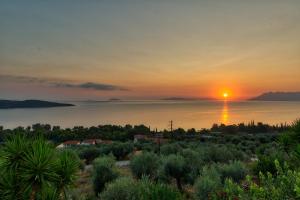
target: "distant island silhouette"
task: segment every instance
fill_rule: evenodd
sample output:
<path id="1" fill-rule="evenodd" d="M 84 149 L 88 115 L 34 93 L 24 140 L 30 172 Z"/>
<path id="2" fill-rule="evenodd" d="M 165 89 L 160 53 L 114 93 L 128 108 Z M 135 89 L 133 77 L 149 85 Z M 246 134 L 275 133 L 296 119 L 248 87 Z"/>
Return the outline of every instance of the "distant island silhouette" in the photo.
<path id="1" fill-rule="evenodd" d="M 255 97 L 248 100 L 257 101 L 300 101 L 300 92 L 266 92 L 268 93 L 264 93 L 256 97 Z"/>
<path id="2" fill-rule="evenodd" d="M 26 100 L 22 101 L 10 100 L 0 100 L 0 109 L 4 109 L 21 108 L 42 108 L 57 107 L 74 106 L 73 104 L 61 103 L 45 101 L 37 100 Z"/>

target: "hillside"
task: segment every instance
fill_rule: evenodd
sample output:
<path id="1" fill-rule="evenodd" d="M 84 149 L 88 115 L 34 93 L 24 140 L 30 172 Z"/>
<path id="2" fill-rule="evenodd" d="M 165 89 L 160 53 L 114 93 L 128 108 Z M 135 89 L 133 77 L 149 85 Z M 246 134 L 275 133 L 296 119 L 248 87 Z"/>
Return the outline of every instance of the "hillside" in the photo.
<path id="1" fill-rule="evenodd" d="M 256 97 L 250 99 L 250 100 L 265 101 L 300 101 L 300 92 L 268 92 Z"/>
<path id="2" fill-rule="evenodd" d="M 61 103 L 45 101 L 37 100 L 26 100 L 22 101 L 8 100 L 0 100 L 0 109 L 4 109 L 19 108 L 39 108 L 56 107 L 73 106 L 75 106 L 72 104 Z"/>

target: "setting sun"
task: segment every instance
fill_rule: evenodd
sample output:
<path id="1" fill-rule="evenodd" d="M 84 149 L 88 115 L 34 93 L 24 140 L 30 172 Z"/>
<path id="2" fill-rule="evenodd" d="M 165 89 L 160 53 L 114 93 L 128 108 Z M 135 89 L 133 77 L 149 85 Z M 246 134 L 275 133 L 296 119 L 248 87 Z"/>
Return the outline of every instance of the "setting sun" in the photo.
<path id="1" fill-rule="evenodd" d="M 227 98 L 228 97 L 228 93 L 226 92 L 224 92 L 223 95 L 224 98 Z"/>

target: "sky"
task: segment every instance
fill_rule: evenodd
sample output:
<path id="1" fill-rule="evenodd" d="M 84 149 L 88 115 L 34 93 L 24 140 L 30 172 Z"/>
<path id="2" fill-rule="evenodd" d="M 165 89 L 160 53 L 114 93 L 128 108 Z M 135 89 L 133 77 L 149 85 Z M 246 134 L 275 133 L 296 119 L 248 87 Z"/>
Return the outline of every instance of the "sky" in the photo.
<path id="1" fill-rule="evenodd" d="M 253 0 L 249 1 L 237 0 L 94 0 L 1 0 L 0 8 L 0 99 L 26 99 L 30 98 L 66 100 L 102 100 L 111 98 L 132 99 L 153 99 L 169 97 L 218 98 L 226 91 L 232 99 L 244 99 L 270 91 L 300 91 L 300 0 Z"/>

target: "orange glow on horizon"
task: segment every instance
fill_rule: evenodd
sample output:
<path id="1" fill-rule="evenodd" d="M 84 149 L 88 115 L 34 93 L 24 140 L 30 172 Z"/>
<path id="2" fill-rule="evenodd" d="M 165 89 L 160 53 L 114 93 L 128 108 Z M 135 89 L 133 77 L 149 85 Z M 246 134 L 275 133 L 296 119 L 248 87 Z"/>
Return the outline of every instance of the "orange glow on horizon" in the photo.
<path id="1" fill-rule="evenodd" d="M 245 93 L 238 83 L 231 83 L 226 85 L 218 84 L 212 85 L 210 88 L 210 96 L 214 98 L 214 99 L 223 100 L 232 100 L 230 101 L 242 100 L 244 97 L 244 93 Z"/>

